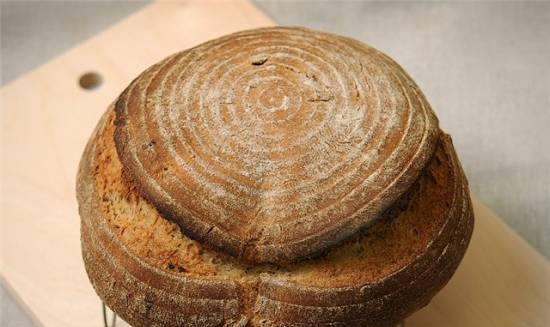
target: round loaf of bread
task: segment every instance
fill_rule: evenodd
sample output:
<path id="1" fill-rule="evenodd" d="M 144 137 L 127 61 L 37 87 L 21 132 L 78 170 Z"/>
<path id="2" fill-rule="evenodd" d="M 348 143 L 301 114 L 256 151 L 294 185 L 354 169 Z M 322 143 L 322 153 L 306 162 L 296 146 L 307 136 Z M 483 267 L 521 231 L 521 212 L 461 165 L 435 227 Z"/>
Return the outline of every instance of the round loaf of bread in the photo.
<path id="1" fill-rule="evenodd" d="M 81 219 L 82 250 L 86 269 L 96 292 L 111 309 L 134 326 L 392 326 L 426 304 L 451 278 L 466 250 L 473 229 L 473 213 L 466 180 L 449 137 L 439 129 L 437 119 L 418 87 L 400 66 L 379 51 L 351 39 L 305 29 L 273 27 L 246 31 L 222 37 L 168 57 L 136 78 L 105 113 L 89 141 L 81 161 L 76 185 Z"/>

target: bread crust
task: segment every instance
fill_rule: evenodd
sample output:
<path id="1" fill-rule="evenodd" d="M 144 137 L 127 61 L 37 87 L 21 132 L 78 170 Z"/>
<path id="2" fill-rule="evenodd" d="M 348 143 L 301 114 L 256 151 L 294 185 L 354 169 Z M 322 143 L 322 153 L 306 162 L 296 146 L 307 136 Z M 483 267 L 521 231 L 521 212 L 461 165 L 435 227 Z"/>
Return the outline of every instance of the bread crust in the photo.
<path id="1" fill-rule="evenodd" d="M 466 250 L 473 227 L 473 214 L 466 181 L 449 137 L 445 135 L 440 136 L 440 145 L 446 158 L 443 162 L 448 168 L 452 177 L 450 185 L 454 190 L 448 202 L 447 216 L 445 222 L 423 251 L 411 262 L 399 270 L 370 283 L 357 282 L 346 285 L 310 286 L 263 275 L 251 281 L 227 278 L 197 277 L 173 274 L 152 265 L 131 251 L 117 236 L 100 209 L 102 194 L 94 180 L 97 174 L 98 156 L 103 149 L 97 149 L 98 139 L 104 133 L 113 111 L 112 107 L 103 117 L 87 146 L 80 165 L 77 181 L 77 192 L 81 219 L 82 251 L 87 272 L 96 291 L 104 302 L 132 326 L 356 326 L 392 326 L 427 303 L 439 289 L 445 285 L 456 269 Z"/>
<path id="2" fill-rule="evenodd" d="M 147 70 L 131 83 L 116 102 L 116 147 L 126 173 L 140 191 L 165 217 L 174 221 L 193 239 L 246 261 L 257 263 L 289 263 L 317 256 L 364 230 L 409 189 L 433 154 L 439 136 L 438 121 L 420 90 L 398 64 L 377 50 L 349 38 L 298 28 L 271 27 L 232 34 L 174 55 Z"/>

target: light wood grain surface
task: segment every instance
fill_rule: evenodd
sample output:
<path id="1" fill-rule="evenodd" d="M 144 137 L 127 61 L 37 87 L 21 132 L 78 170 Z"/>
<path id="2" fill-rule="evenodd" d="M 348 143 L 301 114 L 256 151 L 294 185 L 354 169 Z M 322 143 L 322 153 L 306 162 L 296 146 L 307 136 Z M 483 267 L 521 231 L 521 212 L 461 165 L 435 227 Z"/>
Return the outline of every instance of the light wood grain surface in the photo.
<path id="1" fill-rule="evenodd" d="M 156 3 L 150 5 L 122 22 L 36 70 L 4 87 L 0 93 L 2 110 L 2 171 L 1 260 L 0 271 L 3 281 L 40 325 L 50 327 L 101 326 L 99 301 L 88 282 L 80 256 L 79 221 L 74 191 L 76 167 L 85 143 L 102 112 L 130 80 L 146 67 L 172 53 L 217 36 L 238 30 L 274 24 L 271 20 L 247 1 L 219 2 Z M 545 326 L 550 320 L 550 269 L 548 263 L 483 205 L 475 201 L 476 227 L 471 246 L 463 263 L 450 283 L 428 306 L 407 320 L 407 326 Z M 105 82 L 98 90 L 86 91 L 78 87 L 77 79 L 83 73 L 90 70 L 100 72 Z"/>

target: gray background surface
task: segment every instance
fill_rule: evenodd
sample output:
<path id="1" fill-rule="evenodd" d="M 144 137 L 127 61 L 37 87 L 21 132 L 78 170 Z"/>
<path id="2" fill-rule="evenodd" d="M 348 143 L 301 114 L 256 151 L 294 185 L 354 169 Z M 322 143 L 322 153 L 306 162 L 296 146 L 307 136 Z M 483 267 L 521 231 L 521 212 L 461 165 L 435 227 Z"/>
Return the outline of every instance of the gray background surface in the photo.
<path id="1" fill-rule="evenodd" d="M 550 2 L 536 2 L 446 3 L 339 1 L 335 2 L 287 1 L 258 1 L 259 5 L 280 24 L 308 26 L 357 38 L 387 53 L 404 67 L 420 86 L 440 118 L 442 127 L 452 136 L 470 181 L 472 191 L 495 211 L 523 237 L 546 256 L 550 256 L 550 65 Z M 7 83 L 81 41 L 95 34 L 143 6 L 143 2 L 107 1 L 52 2 L 2 1 L 1 6 L 1 83 Z M 0 321 L 2 327 L 33 326 L 32 322 L 21 311 L 4 289 L 0 289 L 1 296 Z"/>

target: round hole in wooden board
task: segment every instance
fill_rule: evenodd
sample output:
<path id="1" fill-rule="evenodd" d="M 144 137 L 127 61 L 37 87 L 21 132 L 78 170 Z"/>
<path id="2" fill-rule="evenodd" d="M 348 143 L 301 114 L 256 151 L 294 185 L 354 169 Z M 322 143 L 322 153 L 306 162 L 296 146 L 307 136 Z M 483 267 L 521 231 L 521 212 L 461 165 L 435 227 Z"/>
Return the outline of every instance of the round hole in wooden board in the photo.
<path id="1" fill-rule="evenodd" d="M 81 75 L 78 81 L 79 86 L 83 89 L 86 90 L 93 90 L 98 88 L 102 84 L 103 80 L 102 76 L 99 73 L 91 71 L 85 73 Z"/>

